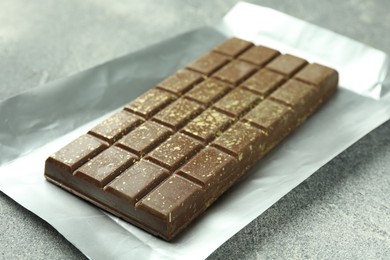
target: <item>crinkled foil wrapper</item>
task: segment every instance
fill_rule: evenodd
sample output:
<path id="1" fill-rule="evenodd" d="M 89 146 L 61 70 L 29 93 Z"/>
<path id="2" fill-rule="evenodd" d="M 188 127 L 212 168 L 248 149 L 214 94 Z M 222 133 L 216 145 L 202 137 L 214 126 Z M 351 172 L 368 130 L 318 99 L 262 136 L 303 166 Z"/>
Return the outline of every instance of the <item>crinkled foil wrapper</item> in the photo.
<path id="1" fill-rule="evenodd" d="M 181 35 L 135 53 L 124 56 L 75 75 L 23 93 L 0 103 L 0 189 L 17 202 L 48 222 L 87 256 L 94 259 L 204 259 L 223 243 L 326 163 L 366 134 L 390 118 L 390 91 L 389 60 L 386 54 L 345 37 L 274 10 L 245 3 L 238 3 L 216 27 L 203 28 Z M 252 169 L 249 174 L 211 207 L 174 242 L 165 242 L 97 208 L 45 181 L 43 175 L 45 158 L 136 97 L 178 69 L 184 66 L 231 35 L 236 36 L 306 58 L 310 61 L 325 64 L 335 68 L 340 72 L 340 90 L 331 100 L 285 141 Z"/>

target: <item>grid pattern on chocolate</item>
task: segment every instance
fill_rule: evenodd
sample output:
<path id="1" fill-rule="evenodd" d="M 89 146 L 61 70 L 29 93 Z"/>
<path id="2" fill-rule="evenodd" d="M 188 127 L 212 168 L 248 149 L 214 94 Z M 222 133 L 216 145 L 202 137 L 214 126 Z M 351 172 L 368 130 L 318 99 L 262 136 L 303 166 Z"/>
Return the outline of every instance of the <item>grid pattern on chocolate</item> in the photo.
<path id="1" fill-rule="evenodd" d="M 306 66 L 296 74 L 294 75 L 294 79 L 310 84 L 316 87 L 322 95 L 323 94 L 327 95 L 334 90 L 333 86 L 338 84 L 338 74 L 333 72 L 335 71 L 328 67 L 315 63 Z"/>
<path id="2" fill-rule="evenodd" d="M 132 131 L 114 144 L 124 149 L 134 153 L 139 156 L 143 156 L 150 151 L 159 144 L 161 143 L 172 134 L 172 130 L 167 127 L 152 121 L 147 121 L 138 127 L 133 131 Z"/>
<path id="3" fill-rule="evenodd" d="M 181 95 L 186 92 L 196 84 L 203 80 L 200 74 L 189 70 L 183 69 L 184 70 L 180 70 L 171 76 L 161 82 L 157 84 L 157 88 L 159 88 L 172 93 L 176 95 Z"/>
<path id="4" fill-rule="evenodd" d="M 209 78 L 197 85 L 192 89 L 184 95 L 184 97 L 191 100 L 199 103 L 205 106 L 209 106 L 212 103 L 219 99 L 223 96 L 229 91 L 231 87 L 226 83 L 212 78 Z"/>
<path id="5" fill-rule="evenodd" d="M 168 240 L 173 238 L 237 180 L 248 169 L 303 121 L 297 118 L 306 118 L 323 100 L 322 89 L 335 89 L 337 85 L 337 71 L 318 65 L 301 70 L 308 62 L 301 59 L 284 55 L 275 50 L 253 47 L 251 43 L 235 38 L 227 41 L 188 66 L 191 70 L 180 70 L 126 106 L 122 112 L 132 114 L 138 119 L 137 123 L 124 123 L 111 120 L 107 132 L 111 137 L 95 134 L 102 127 L 97 126 L 81 139 L 72 143 L 49 158 L 46 163 L 45 176 L 51 180 L 73 190 L 81 196 L 134 224 Z M 260 69 L 253 60 L 248 64 L 252 51 L 266 69 Z M 186 193 L 180 194 L 178 187 L 187 187 Z M 88 148 L 79 147 L 86 139 Z M 122 210 L 121 205 L 128 205 L 126 210 Z M 312 76 L 311 70 L 315 70 L 317 76 Z M 292 60 L 290 68 L 287 60 Z M 223 55 L 230 55 L 227 60 Z"/>
<path id="6" fill-rule="evenodd" d="M 138 116 L 123 110 L 117 113 L 116 113 L 91 129 L 88 133 L 97 137 L 112 144 L 114 142 L 118 140 L 123 136 L 142 123 L 143 119 Z"/>
<path id="7" fill-rule="evenodd" d="M 235 118 L 238 118 L 249 110 L 260 100 L 259 96 L 250 92 L 243 88 L 239 87 L 233 90 L 226 95 L 214 104 L 213 107 L 220 112 Z"/>
<path id="8" fill-rule="evenodd" d="M 186 67 L 189 69 L 201 73 L 205 75 L 210 75 L 218 69 L 222 67 L 224 65 L 229 62 L 229 58 L 224 55 L 215 52 L 211 52 L 207 54 L 198 59 Z"/>
<path id="9" fill-rule="evenodd" d="M 176 131 L 184 125 L 201 112 L 203 107 L 197 103 L 183 98 L 180 98 L 169 105 L 164 109 L 159 112 L 154 116 L 153 116 L 152 120 L 168 127 Z"/>
<path id="10" fill-rule="evenodd" d="M 152 88 L 143 94 L 127 105 L 126 105 L 124 109 L 142 117 L 145 119 L 148 119 L 176 99 L 176 96 L 163 90 L 161 90 L 156 88 Z"/>
<path id="11" fill-rule="evenodd" d="M 228 116 L 220 112 L 219 112 L 212 108 L 209 108 L 184 127 L 181 131 L 182 132 L 194 138 L 199 140 L 205 144 L 209 143 L 213 139 L 218 136 L 230 125 L 234 122 L 234 118 Z"/>
<path id="12" fill-rule="evenodd" d="M 278 73 L 265 69 L 261 69 L 240 85 L 244 88 L 250 91 L 260 95 L 263 99 L 267 96 L 278 87 L 286 80 L 284 76 Z"/>
<path id="13" fill-rule="evenodd" d="M 142 198 L 165 179 L 170 175 L 168 170 L 149 161 L 141 159 L 140 161 L 136 163 L 130 168 L 129 168 L 124 172 L 117 178 L 105 187 L 106 191 L 114 194 L 125 199 L 127 201 L 132 205 L 133 205 Z"/>
<path id="14" fill-rule="evenodd" d="M 258 66 L 263 66 L 270 61 L 280 54 L 280 52 L 270 48 L 264 46 L 258 45 L 260 46 L 254 46 L 240 55 L 238 59 L 251 63 L 252 63 Z"/>
<path id="15" fill-rule="evenodd" d="M 95 184 L 99 187 L 103 187 L 113 180 L 117 176 L 124 170 L 138 160 L 138 157 L 135 155 L 115 146 L 112 146 L 100 153 L 95 157 L 79 168 L 74 174 L 74 175 L 87 180 L 88 181 Z"/>
<path id="16" fill-rule="evenodd" d="M 197 154 L 193 159 L 178 171 L 178 174 L 183 176 L 189 179 L 203 187 L 208 190 L 212 190 L 213 193 L 218 194 L 218 190 L 222 189 L 226 182 L 229 182 L 231 178 L 230 177 L 234 172 L 238 170 L 237 167 L 238 163 L 234 157 L 213 147 L 209 146 L 204 149 Z"/>
<path id="17" fill-rule="evenodd" d="M 272 70 L 276 72 L 286 76 L 286 77 L 290 77 L 294 75 L 297 71 L 304 67 L 308 62 L 305 60 L 301 58 L 294 56 L 290 54 L 284 54 L 278 56 L 269 63 L 266 66 L 267 69 Z"/>
<path id="18" fill-rule="evenodd" d="M 243 81 L 256 71 L 256 66 L 253 65 L 249 63 L 239 60 L 233 60 L 230 62 L 215 73 L 213 75 L 214 78 L 221 80 L 233 85 L 237 85 Z"/>
<path id="19" fill-rule="evenodd" d="M 82 135 L 49 157 L 46 165 L 52 164 L 67 171 L 71 173 L 73 172 L 82 165 L 108 147 L 107 143 L 100 141 L 100 140 L 89 135 Z"/>
<path id="20" fill-rule="evenodd" d="M 315 87 L 305 83 L 292 79 L 282 86 L 275 91 L 270 95 L 270 99 L 285 104 L 293 109 L 298 114 L 303 115 L 308 106 L 313 108 L 320 98 L 318 91 Z"/>
<path id="21" fill-rule="evenodd" d="M 213 51 L 232 57 L 236 57 L 252 46 L 254 44 L 245 40 L 233 37 L 225 41 L 219 45 L 214 48 Z"/>

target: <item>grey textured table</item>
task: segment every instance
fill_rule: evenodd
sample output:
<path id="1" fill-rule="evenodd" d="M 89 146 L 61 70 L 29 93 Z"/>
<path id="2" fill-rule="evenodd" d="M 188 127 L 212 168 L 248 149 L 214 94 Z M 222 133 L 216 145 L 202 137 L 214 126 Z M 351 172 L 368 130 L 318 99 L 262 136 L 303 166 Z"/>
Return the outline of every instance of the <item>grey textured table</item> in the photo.
<path id="1" fill-rule="evenodd" d="M 356 259 L 390 259 L 390 121 L 369 134 L 318 171 L 268 210 L 229 240 L 209 257 L 209 259 L 303 258 Z M 235 0 L 197 1 L 101 1 L 56 1 L 42 0 L 38 1 L 4 0 L 0 2 L 0 100 L 19 92 L 78 72 L 124 54 L 197 27 L 215 23 L 235 4 Z M 369 1 L 365 0 L 327 1 L 276 1 L 248 1 L 276 9 L 350 37 L 384 51 L 390 55 L 390 0 Z M 31 259 L 84 259 L 83 255 L 49 225 L 17 204 L 0 192 L 0 259 L 26 258 Z"/>

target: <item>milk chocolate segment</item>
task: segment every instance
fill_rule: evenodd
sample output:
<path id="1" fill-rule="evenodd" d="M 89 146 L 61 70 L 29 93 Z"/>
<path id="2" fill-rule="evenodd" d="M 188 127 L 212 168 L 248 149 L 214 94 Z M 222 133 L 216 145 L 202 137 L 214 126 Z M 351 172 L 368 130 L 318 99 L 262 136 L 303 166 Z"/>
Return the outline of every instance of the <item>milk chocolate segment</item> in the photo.
<path id="1" fill-rule="evenodd" d="M 219 70 L 215 73 L 213 75 L 215 78 L 229 83 L 235 85 L 239 84 L 249 76 L 256 71 L 256 67 L 253 65 L 249 63 L 237 60 L 234 60 Z"/>
<path id="2" fill-rule="evenodd" d="M 320 90 L 321 93 L 327 93 L 331 92 L 337 88 L 338 78 L 338 74 L 335 70 L 325 66 L 314 63 L 310 64 L 297 73 L 294 77 L 296 79 L 317 86 Z"/>
<path id="3" fill-rule="evenodd" d="M 241 84 L 241 86 L 255 93 L 260 95 L 263 99 L 267 96 L 278 87 L 285 81 L 285 78 L 280 74 L 270 71 L 266 69 L 262 69 L 253 75 L 251 77 Z"/>
<path id="4" fill-rule="evenodd" d="M 223 191 L 231 179 L 235 179 L 233 175 L 237 174 L 237 162 L 235 158 L 230 155 L 215 148 L 211 147 L 207 147 L 195 156 L 186 164 L 179 170 L 178 174 L 183 176 L 195 182 L 200 184 L 204 189 L 213 194 L 219 194 L 222 189 Z"/>
<path id="5" fill-rule="evenodd" d="M 254 46 L 240 55 L 238 59 L 248 62 L 252 63 L 258 66 L 263 66 L 271 60 L 280 54 L 280 52 L 276 50 L 264 46 L 258 45 L 260 46 Z"/>
<path id="6" fill-rule="evenodd" d="M 46 162 L 46 167 L 45 172 L 48 173 L 55 168 L 61 168 L 66 170 L 67 172 L 72 173 L 76 169 L 102 151 L 107 147 L 107 143 L 103 142 L 96 138 L 89 135 L 83 135 L 78 138 L 61 149 L 49 157 Z M 48 172 L 48 166 L 51 169 Z"/>
<path id="7" fill-rule="evenodd" d="M 202 141 L 202 142 L 207 143 L 213 139 L 217 136 L 220 135 L 221 131 L 225 130 L 234 120 L 230 117 L 217 111 L 213 109 L 207 109 L 201 114 L 190 122 L 182 131 L 184 133 Z"/>
<path id="8" fill-rule="evenodd" d="M 152 88 L 136 99 L 125 107 L 125 109 L 134 113 L 146 119 L 149 118 L 162 109 L 170 103 L 175 99 L 176 99 L 175 95 L 169 93 L 155 88 Z"/>
<path id="9" fill-rule="evenodd" d="M 116 145 L 122 148 L 130 151 L 138 155 L 138 156 L 142 156 L 147 153 L 155 147 L 166 139 L 173 132 L 169 128 L 152 121 L 147 121 L 131 132 L 125 136 L 114 145 Z"/>
<path id="10" fill-rule="evenodd" d="M 320 100 L 318 94 L 318 90 L 314 86 L 292 79 L 278 89 L 273 93 L 270 96 L 271 99 L 282 102 L 290 106 L 294 109 L 296 113 L 300 115 L 304 115 L 311 111 Z"/>
<path id="11" fill-rule="evenodd" d="M 143 122 L 141 118 L 133 114 L 126 111 L 121 111 L 111 116 L 90 130 L 88 133 L 110 143 L 114 142 Z"/>
<path id="12" fill-rule="evenodd" d="M 180 133 L 176 133 L 151 152 L 145 158 L 154 162 L 172 171 L 176 169 L 192 156 L 198 151 L 200 150 L 202 146 L 201 143 L 192 138 Z"/>
<path id="13" fill-rule="evenodd" d="M 235 89 L 229 93 L 217 102 L 214 104 L 214 108 L 230 116 L 234 117 L 238 117 L 253 107 L 260 98 L 256 95 L 240 87 Z"/>
<path id="14" fill-rule="evenodd" d="M 164 224 L 165 222 L 167 237 L 172 237 L 174 232 L 181 228 L 192 219 L 196 216 L 200 209 L 204 207 L 203 203 L 203 194 L 200 186 L 178 175 L 172 175 L 136 204 L 136 208 L 140 210 L 145 211 L 161 219 Z"/>
<path id="15" fill-rule="evenodd" d="M 153 120 L 158 122 L 171 128 L 176 131 L 177 130 L 184 125 L 190 120 L 200 113 L 202 109 L 202 106 L 192 101 L 181 98 L 176 101 L 158 113 L 153 117 Z"/>
<path id="16" fill-rule="evenodd" d="M 248 167 L 258 159 L 264 153 L 265 149 L 266 135 L 261 131 L 246 123 L 238 122 L 230 128 L 219 137 L 213 141 L 211 145 L 222 150 L 223 151 L 234 156 L 240 163 L 241 167 Z"/>
<path id="17" fill-rule="evenodd" d="M 290 77 L 300 69 L 307 64 L 307 61 L 305 60 L 289 54 L 285 54 L 279 56 L 269 63 L 266 67 L 267 68 L 274 71 L 286 76 L 286 77 Z"/>
<path id="18" fill-rule="evenodd" d="M 243 117 L 242 121 L 247 122 L 256 127 L 266 132 L 268 136 L 266 141 L 267 147 L 273 147 L 277 143 L 293 129 L 296 121 L 296 117 L 291 108 L 285 105 L 276 102 L 269 99 L 265 99 L 265 100 L 261 102 L 247 114 Z"/>
<path id="19" fill-rule="evenodd" d="M 220 98 L 226 93 L 230 90 L 230 88 L 228 84 L 224 82 L 211 78 L 209 78 L 197 85 L 187 93 L 186 93 L 184 97 L 198 102 L 206 106 L 208 106 L 213 102 L 214 102 Z"/>
<path id="20" fill-rule="evenodd" d="M 142 161 L 137 162 L 132 166 L 124 172 L 108 185 L 105 188 L 105 190 L 118 196 L 124 199 L 130 203 L 130 205 L 133 205 L 169 176 L 169 171 L 149 161 L 145 160 L 140 160 Z"/>
<path id="21" fill-rule="evenodd" d="M 230 56 L 235 57 L 253 45 L 252 43 L 241 39 L 235 38 L 230 38 L 215 48 L 214 47 L 214 51 Z"/>
<path id="22" fill-rule="evenodd" d="M 177 95 L 181 95 L 187 91 L 202 80 L 203 79 L 201 75 L 195 72 L 183 69 L 179 71 L 175 74 L 169 77 L 163 81 L 158 84 L 157 83 L 157 87 L 173 93 Z"/>
<path id="23" fill-rule="evenodd" d="M 74 175 L 90 182 L 101 188 L 111 181 L 124 170 L 135 162 L 138 158 L 137 156 L 119 148 L 119 147 L 112 146 L 107 149 L 89 161 L 78 169 L 74 174 Z"/>
<path id="24" fill-rule="evenodd" d="M 225 56 L 218 53 L 212 52 L 210 52 L 194 62 L 187 66 L 190 69 L 203 74 L 207 76 L 211 75 L 211 74 L 224 65 L 229 61 L 228 57 Z"/>

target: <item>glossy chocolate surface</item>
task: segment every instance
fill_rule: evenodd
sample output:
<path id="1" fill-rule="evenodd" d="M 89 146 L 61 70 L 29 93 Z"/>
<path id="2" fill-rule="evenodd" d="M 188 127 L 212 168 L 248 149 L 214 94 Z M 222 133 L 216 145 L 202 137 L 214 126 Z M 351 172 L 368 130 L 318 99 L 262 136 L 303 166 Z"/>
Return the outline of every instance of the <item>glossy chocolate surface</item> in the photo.
<path id="1" fill-rule="evenodd" d="M 108 118 L 48 158 L 45 165 L 45 177 L 50 181 L 113 214 L 153 234 L 168 240 L 174 239 L 197 217 L 203 212 L 269 151 L 295 129 L 334 93 L 337 87 L 338 75 L 335 70 L 318 64 L 309 64 L 303 59 L 262 46 L 254 46 L 252 43 L 233 37 L 161 82 L 127 105 L 119 112 Z"/>

